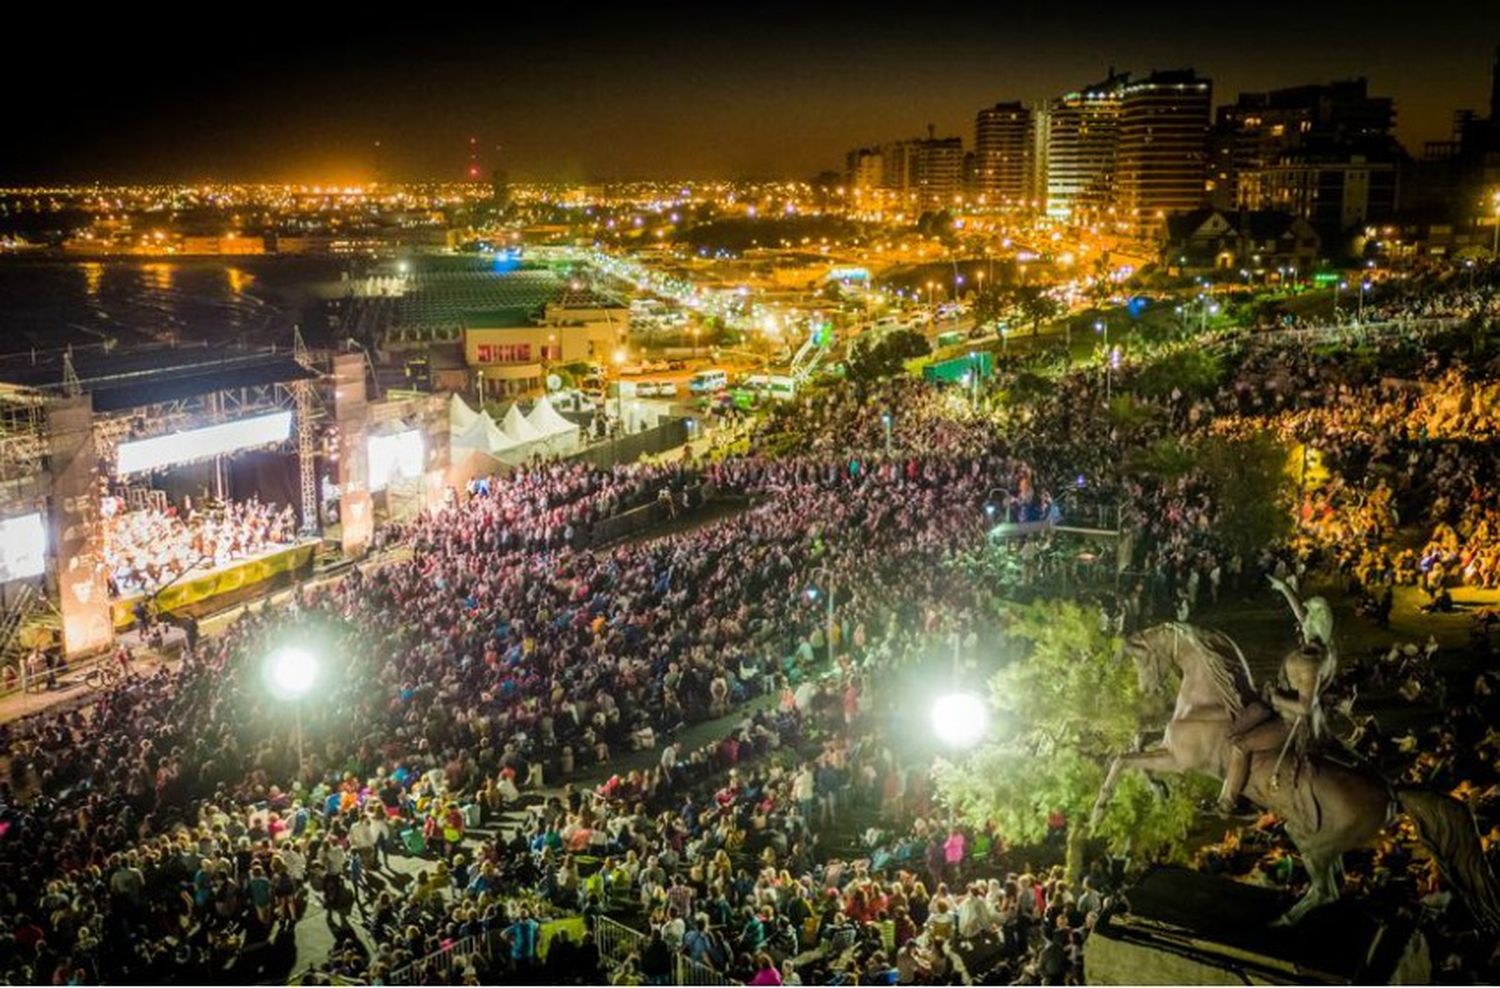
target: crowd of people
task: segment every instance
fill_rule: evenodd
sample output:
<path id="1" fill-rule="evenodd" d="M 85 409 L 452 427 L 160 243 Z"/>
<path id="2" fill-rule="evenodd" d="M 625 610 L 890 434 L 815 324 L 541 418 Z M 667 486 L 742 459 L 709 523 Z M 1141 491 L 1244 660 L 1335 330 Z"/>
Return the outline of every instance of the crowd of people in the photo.
<path id="1" fill-rule="evenodd" d="M 258 500 L 229 501 L 207 506 L 184 499 L 182 506 L 152 506 L 128 507 L 126 497 L 111 495 L 101 499 L 102 550 L 111 596 L 123 597 L 152 592 L 172 583 L 190 571 L 220 568 L 295 543 L 298 537 L 297 516 L 290 505 L 281 508 Z"/>
<path id="2" fill-rule="evenodd" d="M 1352 361 L 1310 342 L 1236 350 L 1224 380 L 1202 390 L 1145 391 L 1129 364 L 1108 382 L 1091 368 L 1073 369 L 1019 408 L 1000 388 L 963 391 L 909 378 L 822 388 L 758 419 L 734 454 L 645 466 L 532 465 L 455 490 L 442 506 L 382 535 L 412 551 L 296 594 L 290 607 L 250 609 L 224 633 L 199 640 L 178 665 L 97 693 L 86 705 L 1 726 L 0 833 L 0 978 L 33 982 L 270 980 L 299 965 L 294 929 L 314 908 L 326 914 L 335 942 L 306 979 L 405 984 L 433 976 L 424 959 L 445 956 L 442 978 L 473 984 L 528 977 L 661 984 L 687 963 L 745 983 L 1078 983 L 1086 938 L 1122 906 L 1122 865 L 1100 854 L 1075 882 L 1051 865 L 1058 848 L 1015 848 L 995 828 L 955 822 L 931 791 L 930 754 L 890 743 L 905 671 L 930 659 L 933 641 L 974 645 L 992 634 L 991 587 L 957 564 L 1000 520 L 1068 517 L 1105 497 L 1135 534 L 1130 579 L 1103 617 L 1118 632 L 1160 617 L 1186 618 L 1260 570 L 1297 580 L 1325 562 L 1368 589 L 1393 582 L 1495 586 L 1497 525 L 1493 456 L 1469 439 L 1492 427 L 1493 377 L 1458 332 L 1436 345 L 1376 344 L 1374 360 Z M 1451 717 L 1417 737 L 1361 721 L 1355 745 L 1396 777 L 1472 790 L 1472 803 L 1489 819 L 1500 740 L 1488 728 L 1494 683 L 1481 676 L 1473 703 L 1449 705 L 1430 650 L 1359 664 L 1351 686 L 1449 709 Z M 1139 469 L 1167 443 L 1269 430 L 1315 445 L 1328 477 L 1303 485 L 1297 537 L 1250 555 L 1224 526 L 1228 490 L 1204 467 Z M 292 514 L 252 502 L 206 511 L 108 511 L 109 568 L 118 594 L 158 587 L 203 560 L 225 563 L 295 537 Z M 1350 869 L 1355 881 L 1430 911 L 1447 964 L 1470 965 L 1476 949 L 1400 839 Z M 673 517 L 712 497 L 744 504 L 729 516 L 650 539 L 619 539 L 618 519 L 655 503 Z M 291 646 L 319 656 L 318 683 L 292 717 L 262 676 L 267 657 Z M 1246 860 L 1279 882 L 1297 881 L 1293 866 L 1263 867 L 1271 823 L 1206 853 L 1202 866 L 1234 873 Z M 1408 315 L 1489 303 L 1453 279 L 1419 282 Z M 553 928 L 578 920 L 638 931 L 616 954 Z M 681 739 L 691 725 L 724 717 L 734 726 L 689 751 Z M 584 778 L 604 781 L 538 797 L 547 787 Z M 1425 531 L 1420 547 L 1397 544 L 1414 523 Z"/>

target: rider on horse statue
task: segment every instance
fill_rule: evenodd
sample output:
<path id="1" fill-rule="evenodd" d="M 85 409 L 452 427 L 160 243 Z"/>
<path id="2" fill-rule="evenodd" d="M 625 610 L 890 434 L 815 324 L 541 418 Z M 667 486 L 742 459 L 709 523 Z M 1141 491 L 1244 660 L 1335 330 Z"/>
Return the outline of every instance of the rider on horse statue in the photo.
<path id="1" fill-rule="evenodd" d="M 1269 705 L 1253 701 L 1247 704 L 1230 725 L 1229 759 L 1218 803 L 1221 813 L 1234 814 L 1249 775 L 1252 755 L 1277 751 L 1276 766 L 1271 778 L 1272 788 L 1277 786 L 1281 764 L 1291 750 L 1294 768 L 1309 748 L 1322 739 L 1325 725 L 1320 696 L 1332 677 L 1334 660 L 1331 612 L 1323 598 L 1314 598 L 1305 605 L 1287 584 L 1273 577 L 1270 582 L 1286 596 L 1298 620 L 1303 644 L 1284 658 L 1279 683 L 1269 692 Z"/>

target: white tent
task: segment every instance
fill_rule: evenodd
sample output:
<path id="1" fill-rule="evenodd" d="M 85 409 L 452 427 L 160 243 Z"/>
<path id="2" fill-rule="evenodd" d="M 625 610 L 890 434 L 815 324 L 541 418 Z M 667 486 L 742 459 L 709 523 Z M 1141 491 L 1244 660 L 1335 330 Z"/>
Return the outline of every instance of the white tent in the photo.
<path id="1" fill-rule="evenodd" d="M 578 427 L 558 413 L 545 396 L 538 399 L 527 419 L 544 436 L 554 436 L 578 431 Z"/>
<path id="2" fill-rule="evenodd" d="M 542 437 L 541 443 L 549 453 L 558 454 L 570 453 L 576 450 L 579 444 L 580 428 L 563 417 L 551 404 L 545 396 L 537 401 L 527 419 L 535 427 Z"/>
<path id="3" fill-rule="evenodd" d="M 494 422 L 487 413 L 482 416 L 482 426 L 484 430 L 487 448 L 490 453 L 497 454 L 512 450 L 520 445 L 504 433 Z"/>
<path id="4" fill-rule="evenodd" d="M 518 404 L 511 404 L 499 428 L 512 440 L 517 443 L 532 443 L 542 438 L 542 435 L 521 412 Z"/>
<path id="5" fill-rule="evenodd" d="M 470 408 L 459 395 L 455 393 L 451 397 L 449 405 L 450 419 L 450 432 L 454 435 L 458 435 L 468 432 L 481 415 Z"/>

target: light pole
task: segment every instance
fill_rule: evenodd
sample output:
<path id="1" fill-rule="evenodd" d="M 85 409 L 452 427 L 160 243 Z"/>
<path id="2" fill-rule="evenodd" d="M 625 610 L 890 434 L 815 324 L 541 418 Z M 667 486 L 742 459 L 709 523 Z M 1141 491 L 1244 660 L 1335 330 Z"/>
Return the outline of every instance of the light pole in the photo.
<path id="1" fill-rule="evenodd" d="M 1367 278 L 1361 280 L 1358 300 L 1357 319 L 1357 324 L 1363 324 L 1363 311 L 1365 296 L 1371 285 L 1371 281 Z"/>
<path id="2" fill-rule="evenodd" d="M 882 413 L 882 421 L 884 432 L 886 456 L 889 456 L 892 448 L 892 414 L 889 410 Z"/>
<path id="3" fill-rule="evenodd" d="M 298 762 L 299 777 L 304 763 L 304 743 L 302 721 L 302 698 L 315 686 L 318 676 L 318 662 L 311 653 L 297 647 L 286 647 L 275 653 L 269 658 L 264 669 L 264 676 L 272 694 L 292 704 L 294 712 L 294 725 Z"/>
<path id="4" fill-rule="evenodd" d="M 1339 321 L 1339 299 L 1341 291 L 1347 287 L 1347 282 L 1342 279 L 1335 284 L 1334 294 L 1333 315 L 1333 321 L 1334 325 L 1338 325 Z"/>
<path id="5" fill-rule="evenodd" d="M 1206 333 L 1206 324 L 1208 316 L 1218 314 L 1219 306 L 1211 301 L 1207 296 L 1203 296 L 1201 300 L 1200 313 L 1200 335 Z"/>

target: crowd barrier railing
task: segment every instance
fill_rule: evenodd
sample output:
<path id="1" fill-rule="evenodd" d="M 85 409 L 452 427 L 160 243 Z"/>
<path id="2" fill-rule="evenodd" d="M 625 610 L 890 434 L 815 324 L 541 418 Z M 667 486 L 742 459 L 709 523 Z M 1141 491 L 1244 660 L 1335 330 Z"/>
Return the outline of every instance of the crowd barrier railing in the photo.
<path id="1" fill-rule="evenodd" d="M 691 986 L 729 986 L 741 984 L 723 974 L 684 955 L 677 955 L 673 979 L 676 985 Z"/>
<path id="2" fill-rule="evenodd" d="M 601 916 L 596 919 L 594 931 L 596 945 L 602 960 L 617 961 L 623 960 L 629 953 L 637 948 L 646 938 L 643 933 L 617 921 Z"/>

